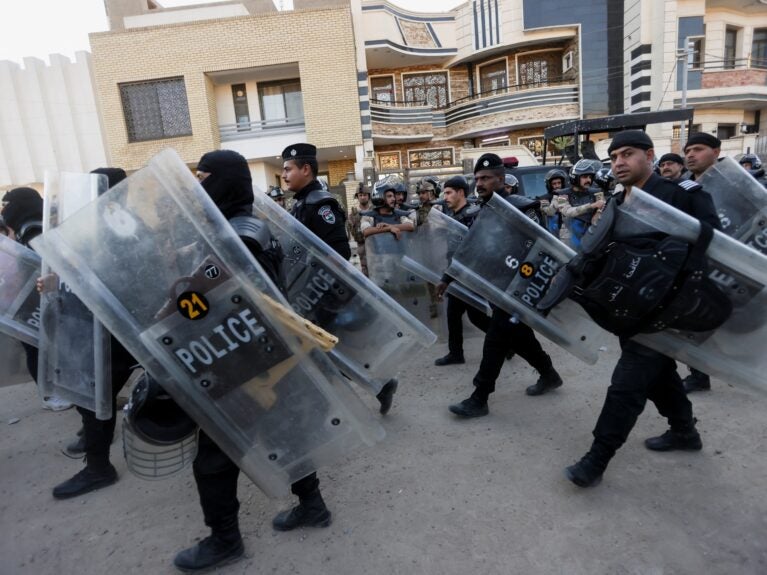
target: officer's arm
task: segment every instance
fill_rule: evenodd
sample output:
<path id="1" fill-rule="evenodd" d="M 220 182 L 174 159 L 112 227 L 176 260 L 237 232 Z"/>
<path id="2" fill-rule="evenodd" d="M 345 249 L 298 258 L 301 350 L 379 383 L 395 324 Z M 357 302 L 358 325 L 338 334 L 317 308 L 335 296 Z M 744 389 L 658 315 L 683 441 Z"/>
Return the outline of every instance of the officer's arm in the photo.
<path id="1" fill-rule="evenodd" d="M 572 207 L 568 202 L 561 206 L 560 207 L 560 211 L 563 216 L 570 218 L 576 217 L 590 211 L 595 208 L 592 204 L 588 204 Z"/>
<path id="2" fill-rule="evenodd" d="M 722 229 L 721 223 L 716 211 L 713 201 L 710 195 L 704 191 L 699 190 L 695 192 L 691 192 L 694 215 L 698 219 L 711 225 L 714 229 L 718 230 Z"/>

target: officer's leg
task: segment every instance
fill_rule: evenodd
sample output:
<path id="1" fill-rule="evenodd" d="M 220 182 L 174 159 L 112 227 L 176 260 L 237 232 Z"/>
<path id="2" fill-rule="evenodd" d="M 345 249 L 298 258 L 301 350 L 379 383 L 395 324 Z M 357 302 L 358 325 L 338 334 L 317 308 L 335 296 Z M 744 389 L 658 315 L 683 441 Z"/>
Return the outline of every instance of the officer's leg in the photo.
<path id="1" fill-rule="evenodd" d="M 510 325 L 509 334 L 513 351 L 524 359 L 539 372 L 539 377 L 536 383 L 526 388 L 526 395 L 536 396 L 544 394 L 562 385 L 562 379 L 553 367 L 550 356 L 545 352 L 537 339 L 533 330 L 522 322 Z"/>
<path id="2" fill-rule="evenodd" d="M 466 305 L 465 310 L 466 308 L 467 315 L 472 324 L 479 329 L 484 333 L 486 333 L 489 327 L 491 318 L 489 317 L 483 312 L 470 305 Z"/>
<path id="3" fill-rule="evenodd" d="M 644 409 L 650 384 L 664 375 L 665 367 L 664 356 L 634 342 L 621 340 L 622 353 L 614 370 L 602 409 L 593 432 L 594 441 L 590 450 L 578 463 L 566 469 L 566 476 L 578 486 L 587 487 L 598 484 L 610 460 L 618 449 L 624 444 L 638 417 Z"/>
<path id="4" fill-rule="evenodd" d="M 234 463 L 204 432 L 200 431 L 198 451 L 193 464 L 193 471 L 203 513 L 205 523 L 211 530 L 211 535 L 202 540 L 197 544 L 178 553 L 173 563 L 182 570 L 195 571 L 230 563 L 243 555 L 244 549 L 238 523 L 239 502 L 237 498 L 237 483 L 240 470 Z"/>
<path id="5" fill-rule="evenodd" d="M 448 349 L 448 355 L 435 360 L 435 365 L 440 366 L 465 363 L 463 351 L 463 327 L 462 316 L 467 306 L 461 301 L 448 293 L 447 298 Z"/>
<path id="6" fill-rule="evenodd" d="M 667 418 L 670 426 L 669 430 L 660 436 L 647 439 L 644 443 L 648 449 L 659 451 L 680 450 L 687 450 L 696 451 L 702 449 L 702 442 L 700 436 L 695 427 L 695 420 L 692 409 L 692 405 L 687 397 L 684 386 L 676 368 L 676 362 L 670 358 L 664 358 L 667 360 L 663 376 L 652 382 L 648 390 L 648 397 L 656 406 L 660 414 Z"/>
<path id="7" fill-rule="evenodd" d="M 331 522 L 331 512 L 327 509 L 319 489 L 319 481 L 315 472 L 294 483 L 291 487 L 292 493 L 299 497 L 299 505 L 279 513 L 273 520 L 273 527 L 280 531 L 288 531 L 302 526 L 323 527 L 329 526 Z"/>
<path id="8" fill-rule="evenodd" d="M 708 391 L 711 389 L 710 376 L 694 368 L 690 367 L 690 375 L 686 377 L 683 381 L 684 388 L 687 393 L 698 391 Z"/>

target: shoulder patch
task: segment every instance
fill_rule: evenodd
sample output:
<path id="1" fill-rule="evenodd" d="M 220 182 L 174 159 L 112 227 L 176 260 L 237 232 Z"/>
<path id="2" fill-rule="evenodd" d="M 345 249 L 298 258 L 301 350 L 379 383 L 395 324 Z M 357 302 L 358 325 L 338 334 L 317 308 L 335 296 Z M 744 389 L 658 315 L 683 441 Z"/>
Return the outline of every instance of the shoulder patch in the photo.
<path id="1" fill-rule="evenodd" d="M 325 206 L 320 207 L 318 211 L 318 215 L 320 215 L 324 221 L 329 224 L 333 224 L 337 221 L 335 215 L 333 212 L 331 207 L 327 205 L 323 205 Z"/>
<path id="2" fill-rule="evenodd" d="M 676 183 L 681 187 L 689 191 L 693 191 L 697 189 L 702 189 L 702 186 L 696 182 L 691 180 L 682 180 Z"/>

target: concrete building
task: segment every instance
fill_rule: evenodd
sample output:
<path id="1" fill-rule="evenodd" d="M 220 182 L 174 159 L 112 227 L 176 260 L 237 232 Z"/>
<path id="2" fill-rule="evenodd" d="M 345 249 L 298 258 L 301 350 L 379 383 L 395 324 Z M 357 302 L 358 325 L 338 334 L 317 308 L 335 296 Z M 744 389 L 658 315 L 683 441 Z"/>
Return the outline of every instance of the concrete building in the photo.
<path id="1" fill-rule="evenodd" d="M 50 55 L 50 65 L 37 58 L 25 58 L 22 66 L 9 61 L 0 61 L 0 186 L 0 190 L 28 184 L 41 190 L 45 169 L 78 172 L 86 172 L 106 164 L 102 134 L 92 81 L 91 56 L 88 52 L 77 52 L 74 63 L 62 55 Z"/>

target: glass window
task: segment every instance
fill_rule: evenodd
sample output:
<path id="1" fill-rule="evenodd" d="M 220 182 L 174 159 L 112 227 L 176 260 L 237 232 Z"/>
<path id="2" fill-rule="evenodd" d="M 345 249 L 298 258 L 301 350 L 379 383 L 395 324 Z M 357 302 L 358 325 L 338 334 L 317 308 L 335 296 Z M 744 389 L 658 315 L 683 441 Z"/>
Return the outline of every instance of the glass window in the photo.
<path id="1" fill-rule="evenodd" d="M 246 86 L 245 84 L 233 84 L 231 87 L 232 91 L 234 110 L 237 127 L 238 132 L 250 130 L 250 117 L 247 97 Z"/>
<path id="2" fill-rule="evenodd" d="M 134 142 L 190 135 L 192 131 L 185 86 L 183 78 L 172 78 L 160 80 L 119 85 L 129 142 Z"/>
<path id="3" fill-rule="evenodd" d="M 397 150 L 392 152 L 382 152 L 378 153 L 378 162 L 380 170 L 401 170 L 400 154 Z"/>
<path id="4" fill-rule="evenodd" d="M 677 125 L 673 126 L 672 137 L 674 139 L 680 139 L 681 135 L 681 126 Z M 687 136 L 688 137 L 693 134 L 700 132 L 701 126 L 698 124 L 693 124 Z"/>
<path id="5" fill-rule="evenodd" d="M 720 140 L 724 140 L 732 138 L 736 136 L 738 128 L 737 124 L 719 124 L 717 127 L 717 136 Z"/>
<path id="6" fill-rule="evenodd" d="M 408 152 L 408 157 L 409 165 L 410 169 L 433 167 L 450 166 L 454 164 L 453 155 L 453 148 L 443 148 L 441 149 L 430 149 L 412 150 Z"/>
<path id="7" fill-rule="evenodd" d="M 449 101 L 448 92 L 448 76 L 446 72 L 433 72 L 424 74 L 403 74 L 404 97 L 406 102 L 417 104 L 425 104 L 437 108 L 446 107 Z"/>
<path id="8" fill-rule="evenodd" d="M 480 87 L 481 94 L 490 93 L 496 93 L 501 91 L 507 87 L 507 73 L 506 60 L 502 59 L 479 67 Z"/>
<path id="9" fill-rule="evenodd" d="M 392 76 L 384 76 L 380 77 L 370 77 L 371 97 L 372 102 L 389 103 L 393 103 L 395 100 L 394 81 Z"/>
<path id="10" fill-rule="evenodd" d="M 763 28 L 759 29 L 755 29 L 754 31 L 751 54 L 751 66 L 759 68 L 767 68 L 767 28 Z"/>
<path id="11" fill-rule="evenodd" d="M 519 64 L 519 81 L 520 85 L 530 85 L 539 86 L 548 84 L 548 76 L 549 72 L 548 67 L 548 62 L 545 60 L 528 60 Z"/>
<path id="12" fill-rule="evenodd" d="M 704 63 L 704 37 L 690 37 L 688 40 L 688 69 L 701 69 Z"/>
<path id="13" fill-rule="evenodd" d="M 298 124 L 304 122 L 304 115 L 300 80 L 294 79 L 276 82 L 260 83 L 258 87 L 262 118 L 265 123 L 264 128 L 276 127 L 294 123 Z"/>
<path id="14" fill-rule="evenodd" d="M 731 69 L 735 67 L 736 61 L 736 53 L 738 29 L 730 27 L 727 27 L 725 35 L 724 58 L 724 69 Z"/>

